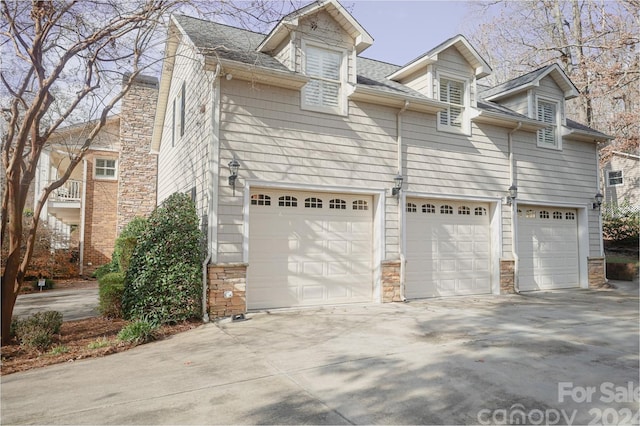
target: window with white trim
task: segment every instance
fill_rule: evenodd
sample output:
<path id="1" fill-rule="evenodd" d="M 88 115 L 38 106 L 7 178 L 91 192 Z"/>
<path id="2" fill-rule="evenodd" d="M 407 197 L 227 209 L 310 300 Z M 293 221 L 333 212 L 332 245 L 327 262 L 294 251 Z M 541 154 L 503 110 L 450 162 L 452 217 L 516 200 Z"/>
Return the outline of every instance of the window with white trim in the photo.
<path id="1" fill-rule="evenodd" d="M 305 58 L 304 73 L 311 79 L 304 87 L 302 91 L 302 107 L 308 109 L 339 114 L 344 114 L 343 107 L 344 103 L 343 96 L 343 73 L 342 68 L 343 56 L 343 52 L 336 50 L 331 50 L 309 45 L 305 45 Z"/>
<path id="2" fill-rule="evenodd" d="M 537 104 L 537 119 L 547 125 L 547 127 L 537 131 L 537 145 L 541 147 L 554 148 L 558 148 L 560 147 L 558 135 L 558 125 L 557 120 L 558 104 L 554 102 L 538 99 Z"/>
<path id="3" fill-rule="evenodd" d="M 466 90 L 464 81 L 456 80 L 444 77 L 439 77 L 439 100 L 448 104 L 447 109 L 438 113 L 438 130 L 450 130 L 458 132 L 465 132 L 467 127 L 465 123 L 465 109 L 466 101 L 465 96 Z"/>
<path id="4" fill-rule="evenodd" d="M 622 185 L 624 181 L 623 178 L 623 171 L 621 170 L 619 171 L 607 171 L 607 186 L 615 186 Z"/>
<path id="5" fill-rule="evenodd" d="M 407 203 L 406 207 L 406 211 L 412 213 L 413 213 L 417 212 L 417 208 L 416 204 L 412 203 Z"/>
<path id="6" fill-rule="evenodd" d="M 95 163 L 95 170 L 94 175 L 96 179 L 117 179 L 117 160 L 113 159 L 106 159 L 96 158 Z"/>

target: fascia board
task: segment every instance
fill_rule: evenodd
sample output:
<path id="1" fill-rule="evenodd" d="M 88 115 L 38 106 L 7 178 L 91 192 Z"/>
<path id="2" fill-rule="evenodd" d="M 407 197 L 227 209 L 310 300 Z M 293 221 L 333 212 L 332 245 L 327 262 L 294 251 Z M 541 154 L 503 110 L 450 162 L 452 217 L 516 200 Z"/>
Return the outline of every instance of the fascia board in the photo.
<path id="1" fill-rule="evenodd" d="M 224 59 L 209 57 L 205 57 L 205 71 L 214 71 L 219 63 L 222 68 L 224 73 L 229 74 L 234 78 L 268 84 L 280 87 L 296 89 L 302 88 L 309 80 L 309 77 L 291 72 L 280 71 L 254 65 Z"/>

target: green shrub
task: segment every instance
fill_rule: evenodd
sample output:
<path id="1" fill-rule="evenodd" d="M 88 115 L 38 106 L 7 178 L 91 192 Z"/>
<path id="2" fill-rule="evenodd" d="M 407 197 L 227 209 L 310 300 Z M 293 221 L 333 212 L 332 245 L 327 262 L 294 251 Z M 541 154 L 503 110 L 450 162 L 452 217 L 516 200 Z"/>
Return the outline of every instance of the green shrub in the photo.
<path id="1" fill-rule="evenodd" d="M 44 350 L 52 345 L 54 335 L 60 333 L 63 317 L 61 313 L 56 311 L 46 311 L 37 313 L 27 319 L 19 320 L 15 323 L 15 333 L 21 345 L 40 350 Z"/>
<path id="2" fill-rule="evenodd" d="M 640 210 L 638 210 L 627 201 L 617 206 L 603 205 L 602 209 L 603 223 L 603 236 L 605 240 L 613 241 L 618 243 L 637 246 L 640 235 Z"/>
<path id="3" fill-rule="evenodd" d="M 124 289 L 124 281 L 125 275 L 121 272 L 112 272 L 102 276 L 99 280 L 99 310 L 102 315 L 109 318 L 122 318 L 122 297 Z"/>
<path id="4" fill-rule="evenodd" d="M 101 266 L 97 268 L 94 272 L 92 276 L 95 278 L 100 279 L 105 275 L 110 273 L 119 272 L 117 263 L 112 260 L 111 262 Z"/>
<path id="5" fill-rule="evenodd" d="M 148 319 L 159 324 L 176 322 L 201 316 L 202 279 L 201 264 L 203 258 L 202 237 L 194 204 L 186 194 L 176 193 L 171 196 L 150 215 L 146 229 L 140 237 L 132 255 L 130 265 L 125 277 L 125 285 L 122 302 L 124 318 L 132 320 Z"/>
<path id="6" fill-rule="evenodd" d="M 135 248 L 140 238 L 146 229 L 148 220 L 146 218 L 136 217 L 127 224 L 118 237 L 115 242 L 115 247 L 113 256 L 113 260 L 116 264 L 119 272 L 126 272 L 128 268 Z"/>
<path id="7" fill-rule="evenodd" d="M 139 320 L 126 326 L 118 333 L 117 337 L 120 341 L 133 343 L 137 345 L 152 341 L 156 339 L 155 332 L 158 326 L 147 320 Z"/>

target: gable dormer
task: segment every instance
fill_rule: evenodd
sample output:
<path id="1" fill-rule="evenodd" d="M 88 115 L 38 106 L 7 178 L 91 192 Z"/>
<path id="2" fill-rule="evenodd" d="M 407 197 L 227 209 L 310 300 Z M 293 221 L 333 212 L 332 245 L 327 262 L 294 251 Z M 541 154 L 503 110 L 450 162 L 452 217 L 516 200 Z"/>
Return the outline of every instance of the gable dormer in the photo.
<path id="1" fill-rule="evenodd" d="M 266 53 L 272 56 L 292 71 L 308 76 L 310 80 L 302 90 L 301 106 L 305 109 L 341 114 L 346 114 L 347 96 L 352 92 L 357 80 L 356 56 L 372 44 L 373 40 L 366 30 L 335 0 L 326 0 L 313 3 L 283 18 L 257 48 L 259 52 Z"/>
<path id="2" fill-rule="evenodd" d="M 491 68 L 464 36 L 457 35 L 409 63 L 388 77 L 417 91 L 430 98 L 450 104 L 446 111 L 439 112 L 437 121 L 439 130 L 457 133 L 470 134 L 470 121 L 477 106 L 477 99 L 476 80 L 491 74 Z"/>
<path id="3" fill-rule="evenodd" d="M 562 137 L 567 131 L 565 130 L 567 125 L 565 109 L 565 101 L 577 97 L 580 93 L 558 64 L 552 64 L 501 84 L 483 93 L 484 99 L 497 103 L 529 117 L 547 124 L 546 128 L 538 131 L 537 138 L 537 145 L 542 148 L 562 150 Z"/>

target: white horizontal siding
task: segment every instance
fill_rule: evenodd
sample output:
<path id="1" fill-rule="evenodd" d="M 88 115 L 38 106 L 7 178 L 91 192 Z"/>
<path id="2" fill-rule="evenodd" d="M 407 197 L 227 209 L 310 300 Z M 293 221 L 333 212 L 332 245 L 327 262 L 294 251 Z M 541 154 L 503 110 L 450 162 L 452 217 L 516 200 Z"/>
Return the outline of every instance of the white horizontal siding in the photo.
<path id="1" fill-rule="evenodd" d="M 509 186 L 509 170 L 507 149 L 506 130 L 498 129 L 487 126 L 478 127 L 474 125 L 472 130 L 473 134 L 471 138 L 450 133 L 437 132 L 435 115 L 427 116 L 415 113 L 406 113 L 403 117 L 403 142 L 405 155 L 407 190 L 414 192 L 426 191 L 446 195 L 483 196 L 500 196 Z"/>
<path id="2" fill-rule="evenodd" d="M 206 197 L 207 175 L 206 170 L 208 154 L 207 145 L 211 139 L 211 96 L 210 89 L 212 85 L 210 78 L 201 68 L 201 63 L 191 48 L 182 44 L 176 54 L 174 70 L 169 94 L 158 162 L 158 204 L 175 192 L 190 192 L 192 188 L 196 187 L 197 210 L 200 217 L 206 216 L 207 202 Z M 185 127 L 183 136 L 176 130 L 174 143 L 172 147 L 173 102 L 181 89 L 182 82 L 185 82 Z"/>
<path id="3" fill-rule="evenodd" d="M 242 190 L 245 180 L 334 187 L 360 188 L 378 190 L 390 187 L 397 170 L 395 128 L 395 110 L 366 104 L 350 104 L 349 118 L 300 110 L 300 92 L 232 80 L 223 82 L 221 99 L 220 150 L 220 179 L 219 224 L 237 224 L 234 219 L 242 216 L 242 197 L 228 197 L 231 193 L 225 178 L 229 174 L 226 165 L 234 155 L 240 163 L 238 191 Z M 221 226 L 218 231 L 220 248 L 219 262 L 242 262 L 242 244 L 237 238 L 239 227 Z M 397 224 L 388 223 L 392 208 L 387 206 L 387 231 L 397 239 Z M 398 253 L 397 247 L 387 245 L 387 252 Z"/>
<path id="4" fill-rule="evenodd" d="M 526 116 L 529 116 L 529 105 L 527 92 L 525 91 L 508 97 L 503 99 L 500 99 L 497 103 Z"/>

